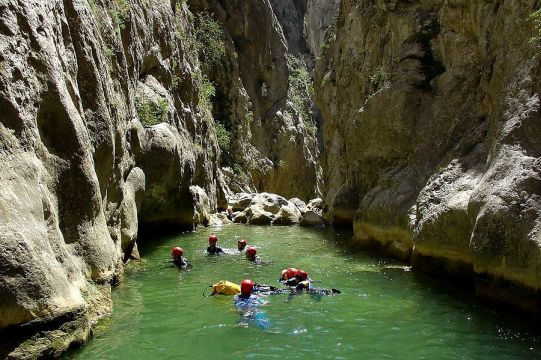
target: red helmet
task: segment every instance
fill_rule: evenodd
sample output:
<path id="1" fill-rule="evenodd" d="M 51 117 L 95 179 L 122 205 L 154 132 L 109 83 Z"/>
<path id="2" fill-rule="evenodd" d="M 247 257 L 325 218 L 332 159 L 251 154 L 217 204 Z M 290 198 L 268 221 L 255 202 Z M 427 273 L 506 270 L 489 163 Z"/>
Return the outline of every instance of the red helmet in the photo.
<path id="1" fill-rule="evenodd" d="M 238 244 L 242 244 L 246 245 L 247 243 L 248 242 L 244 239 L 240 239 L 242 240 L 238 240 Z"/>
<path id="2" fill-rule="evenodd" d="M 303 270 L 299 270 L 297 274 L 303 282 L 304 281 L 308 279 L 308 273 Z"/>
<path id="3" fill-rule="evenodd" d="M 287 271 L 287 279 L 291 279 L 291 278 L 295 277 L 296 273 L 297 273 L 297 269 L 295 268 L 288 268 Z"/>
<path id="4" fill-rule="evenodd" d="M 250 246 L 250 247 L 247 248 L 246 253 L 247 254 L 255 256 L 257 253 L 257 251 L 255 247 Z"/>
<path id="5" fill-rule="evenodd" d="M 254 282 L 252 280 L 246 279 L 247 280 L 243 280 L 241 284 L 241 293 L 244 294 L 251 294 L 252 291 L 254 286 Z"/>
<path id="6" fill-rule="evenodd" d="M 174 247 L 171 252 L 173 256 L 177 256 L 178 257 L 183 255 L 183 249 L 179 247 Z"/>
<path id="7" fill-rule="evenodd" d="M 218 237 L 214 234 L 213 234 L 211 235 L 210 235 L 208 239 L 209 243 L 214 243 L 214 244 L 218 241 Z"/>

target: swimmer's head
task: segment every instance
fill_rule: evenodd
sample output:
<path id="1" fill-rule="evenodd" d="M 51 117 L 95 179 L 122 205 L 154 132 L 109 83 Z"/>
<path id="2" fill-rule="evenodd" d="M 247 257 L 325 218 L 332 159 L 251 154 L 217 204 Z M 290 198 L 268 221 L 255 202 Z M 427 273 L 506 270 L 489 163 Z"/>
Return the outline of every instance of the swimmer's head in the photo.
<path id="1" fill-rule="evenodd" d="M 211 234 L 213 235 L 210 235 L 208 239 L 209 243 L 209 244 L 214 245 L 217 243 L 218 239 L 218 238 L 215 234 Z"/>
<path id="2" fill-rule="evenodd" d="M 245 295 L 249 295 L 252 293 L 254 285 L 254 283 L 252 280 L 246 279 L 247 280 L 243 280 L 241 284 L 241 293 Z"/>
<path id="3" fill-rule="evenodd" d="M 247 245 L 247 241 L 243 239 L 239 240 L 238 241 L 237 246 L 238 244 L 238 249 L 239 251 L 243 250 L 246 246 Z"/>

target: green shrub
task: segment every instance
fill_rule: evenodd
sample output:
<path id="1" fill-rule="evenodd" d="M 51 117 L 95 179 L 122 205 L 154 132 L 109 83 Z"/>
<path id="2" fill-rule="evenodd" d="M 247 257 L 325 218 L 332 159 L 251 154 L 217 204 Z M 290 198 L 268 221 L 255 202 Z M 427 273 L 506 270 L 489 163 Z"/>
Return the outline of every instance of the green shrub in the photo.
<path id="1" fill-rule="evenodd" d="M 294 108 L 303 119 L 308 120 L 311 116 L 311 107 L 313 92 L 313 83 L 309 73 L 303 61 L 293 56 L 288 56 L 288 65 L 290 74 L 288 79 L 289 85 L 288 94 L 293 104 Z"/>
<path id="2" fill-rule="evenodd" d="M 219 23 L 213 19 L 211 15 L 207 13 L 202 13 L 195 16 L 194 20 L 195 36 L 197 40 L 197 49 L 203 63 L 213 65 L 218 64 L 224 56 L 226 52 L 223 29 Z"/>
<path id="3" fill-rule="evenodd" d="M 247 113 L 246 111 L 245 118 L 245 123 L 248 124 L 249 124 L 254 121 L 253 120 L 254 116 L 252 111 L 248 111 Z"/>
<path id="4" fill-rule="evenodd" d="M 528 18 L 531 27 L 532 35 L 529 39 L 530 44 L 539 46 L 541 43 L 541 9 L 540 9 L 531 13 Z"/>
<path id="5" fill-rule="evenodd" d="M 241 165 L 237 164 L 234 164 L 233 169 L 233 171 L 241 182 L 245 183 L 249 183 L 250 182 L 250 178 L 244 170 Z"/>
<path id="6" fill-rule="evenodd" d="M 388 82 L 390 78 L 390 73 L 386 72 L 383 66 L 378 66 L 375 71 L 371 76 L 369 76 L 370 83 L 378 90 L 382 87 Z"/>
<path id="7" fill-rule="evenodd" d="M 200 72 L 193 72 L 191 77 L 195 80 L 195 84 L 198 92 L 198 107 L 202 112 L 207 111 L 212 112 L 212 102 L 211 100 L 215 95 L 216 90 L 212 82 L 208 78 L 208 77 Z"/>
<path id="8" fill-rule="evenodd" d="M 111 5 L 109 9 L 109 13 L 111 17 L 114 27 L 121 30 L 125 29 L 125 24 L 128 18 L 131 7 L 129 0 L 114 0 Z"/>
<path id="9" fill-rule="evenodd" d="M 145 126 L 150 126 L 165 122 L 168 120 L 169 112 L 169 105 L 168 100 L 162 99 L 157 102 L 159 103 L 154 103 L 150 101 L 143 101 L 143 100 L 136 102 L 136 107 L 137 115 L 141 123 Z"/>
<path id="10" fill-rule="evenodd" d="M 215 130 L 219 146 L 222 152 L 227 152 L 229 151 L 231 139 L 230 138 L 230 133 L 225 129 L 224 125 L 218 122 L 214 122 L 215 128 Z"/>

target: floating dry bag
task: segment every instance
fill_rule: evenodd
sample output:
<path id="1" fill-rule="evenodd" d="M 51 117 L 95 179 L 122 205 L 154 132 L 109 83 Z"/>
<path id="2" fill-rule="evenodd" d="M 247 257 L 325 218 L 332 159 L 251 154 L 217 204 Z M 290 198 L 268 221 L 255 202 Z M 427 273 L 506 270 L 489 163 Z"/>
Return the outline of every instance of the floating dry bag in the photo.
<path id="1" fill-rule="evenodd" d="M 216 294 L 227 295 L 233 295 L 241 293 L 241 289 L 240 285 L 227 281 L 219 281 L 219 282 L 212 285 L 213 289 L 213 291 L 212 295 Z"/>

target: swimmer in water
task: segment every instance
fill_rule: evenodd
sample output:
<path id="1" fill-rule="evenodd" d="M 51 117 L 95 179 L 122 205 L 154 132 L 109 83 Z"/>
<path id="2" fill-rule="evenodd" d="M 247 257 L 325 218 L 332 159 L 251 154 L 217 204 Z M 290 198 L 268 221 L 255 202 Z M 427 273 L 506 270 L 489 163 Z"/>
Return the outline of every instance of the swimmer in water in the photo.
<path id="1" fill-rule="evenodd" d="M 247 245 L 247 241 L 244 239 L 240 239 L 242 240 L 238 240 L 237 244 L 237 248 L 239 252 L 244 252 Z"/>
<path id="2" fill-rule="evenodd" d="M 207 249 L 207 253 L 210 255 L 222 255 L 225 253 L 224 252 L 221 248 L 216 245 L 218 240 L 218 237 L 214 234 L 213 234 L 209 237 L 208 242 L 209 240 L 209 245 Z"/>
<path id="3" fill-rule="evenodd" d="M 263 305 L 268 305 L 268 302 L 253 293 L 255 283 L 251 280 L 247 279 L 241 282 L 241 293 L 234 296 L 234 303 L 241 318 L 239 325 L 246 327 L 253 323 L 262 328 L 268 328 L 270 325 L 269 321 L 265 313 L 258 308 Z"/>
<path id="4" fill-rule="evenodd" d="M 179 247 L 174 247 L 171 252 L 173 263 L 178 267 L 182 269 L 190 268 L 191 266 L 186 259 L 182 256 L 183 254 L 183 249 Z"/>

